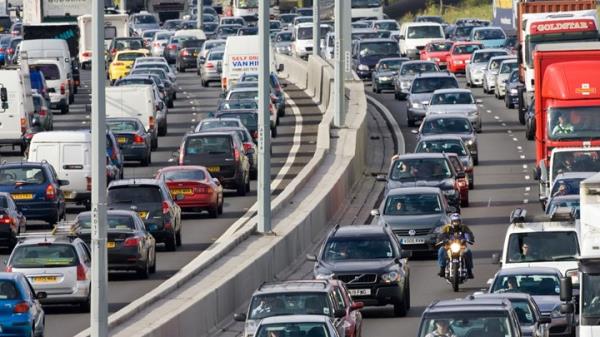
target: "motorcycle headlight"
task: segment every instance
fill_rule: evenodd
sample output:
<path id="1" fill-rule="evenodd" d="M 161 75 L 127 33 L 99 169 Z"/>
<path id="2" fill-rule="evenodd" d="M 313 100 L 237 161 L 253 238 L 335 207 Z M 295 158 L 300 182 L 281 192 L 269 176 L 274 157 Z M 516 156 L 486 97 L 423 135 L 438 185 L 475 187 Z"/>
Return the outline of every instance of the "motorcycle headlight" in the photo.
<path id="1" fill-rule="evenodd" d="M 457 242 L 453 242 L 450 246 L 450 249 L 452 253 L 459 253 L 461 249 L 461 244 Z"/>
<path id="2" fill-rule="evenodd" d="M 367 71 L 369 70 L 369 67 L 367 65 L 359 64 L 358 66 L 358 70 Z"/>
<path id="3" fill-rule="evenodd" d="M 398 272 L 394 271 L 388 273 L 386 273 L 381 276 L 381 278 L 384 282 L 389 283 L 395 282 L 399 280 L 400 279 L 400 275 Z"/>
<path id="4" fill-rule="evenodd" d="M 516 95 L 518 94 L 518 90 L 516 89 L 511 89 L 510 92 L 511 95 Z"/>
<path id="5" fill-rule="evenodd" d="M 558 305 L 552 310 L 551 315 L 551 317 L 554 318 L 560 318 L 565 316 L 560 312 L 560 305 Z"/>

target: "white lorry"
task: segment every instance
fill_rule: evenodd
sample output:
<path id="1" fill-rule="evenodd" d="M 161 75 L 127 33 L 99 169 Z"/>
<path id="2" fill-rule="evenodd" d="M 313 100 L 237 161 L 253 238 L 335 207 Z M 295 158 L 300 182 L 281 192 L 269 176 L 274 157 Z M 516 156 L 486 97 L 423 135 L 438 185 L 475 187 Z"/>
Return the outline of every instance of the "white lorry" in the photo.
<path id="1" fill-rule="evenodd" d="M 79 44 L 79 60 L 81 67 L 85 69 L 91 67 L 92 47 L 92 16 L 87 14 L 78 17 L 77 19 L 80 33 Z M 105 46 L 109 44 L 114 37 L 129 37 L 128 16 L 127 14 L 106 14 L 104 17 Z"/>
<path id="2" fill-rule="evenodd" d="M 46 22 L 63 22 L 74 21 L 76 17 L 90 13 L 92 1 L 90 0 L 23 0 L 23 22 L 27 24 L 38 24 Z"/>

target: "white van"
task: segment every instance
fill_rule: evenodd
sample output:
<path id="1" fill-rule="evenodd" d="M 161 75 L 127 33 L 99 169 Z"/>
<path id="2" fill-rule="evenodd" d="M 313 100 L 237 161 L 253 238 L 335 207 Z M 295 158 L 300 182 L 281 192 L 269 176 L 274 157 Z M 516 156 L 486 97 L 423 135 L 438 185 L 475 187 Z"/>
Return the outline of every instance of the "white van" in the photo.
<path id="1" fill-rule="evenodd" d="M 311 54 L 314 47 L 313 42 L 313 23 L 299 23 L 294 29 L 294 36 L 292 46 L 292 52 L 295 56 L 300 58 L 307 59 L 309 54 Z M 325 47 L 324 46 L 323 42 L 331 28 L 329 25 L 323 24 L 320 26 L 321 36 L 321 48 Z"/>
<path id="2" fill-rule="evenodd" d="M 83 69 L 89 68 L 91 65 L 92 49 L 92 16 L 88 14 L 77 17 L 78 25 L 80 30 L 79 49 L 79 61 Z M 104 35 L 105 45 L 110 43 L 114 37 L 129 37 L 128 14 L 105 14 L 104 19 L 105 23 L 104 27 L 105 37 Z"/>
<path id="3" fill-rule="evenodd" d="M 151 147 L 153 151 L 157 148 L 158 130 L 157 111 L 160 110 L 160 104 L 164 104 L 161 100 L 157 101 L 151 85 L 129 85 L 125 86 L 107 87 L 105 92 L 106 100 L 106 117 L 133 117 L 139 119 L 147 130 L 152 136 Z"/>
<path id="4" fill-rule="evenodd" d="M 41 71 L 44 75 L 48 87 L 50 99 L 50 109 L 58 109 L 63 114 L 69 113 L 69 81 L 67 73 L 63 63 L 55 59 L 37 59 L 29 61 L 30 68 L 35 68 Z"/>
<path id="5" fill-rule="evenodd" d="M 61 62 L 66 72 L 68 82 L 67 91 L 70 105 L 74 100 L 74 85 L 70 52 L 67 42 L 61 39 L 34 39 L 21 41 L 19 53 L 19 61 L 24 53 L 26 53 L 28 62 L 31 63 L 32 61 L 41 59 L 46 60 L 52 59 Z"/>
<path id="6" fill-rule="evenodd" d="M 407 56 L 412 59 L 419 59 L 421 50 L 425 47 L 427 43 L 438 40 L 444 40 L 445 36 L 443 28 L 441 24 L 430 22 L 411 22 L 407 23 L 403 23 L 400 29 L 399 44 L 400 51 L 402 56 Z"/>
<path id="7" fill-rule="evenodd" d="M 52 165 L 57 173 L 59 179 L 69 180 L 69 185 L 61 186 L 65 197 L 66 201 L 88 204 L 91 196 L 91 179 L 92 175 L 91 168 L 91 132 L 86 130 L 79 131 L 56 131 L 42 132 L 35 134 L 31 141 L 28 157 L 28 162 L 38 162 L 45 160 Z"/>
<path id="8" fill-rule="evenodd" d="M 0 144 L 5 145 L 20 146 L 20 151 L 22 155 L 26 149 L 26 145 L 23 137 L 30 124 L 30 119 L 33 115 L 34 109 L 30 79 L 28 69 L 15 69 L 11 70 L 0 70 L 0 83 L 6 88 L 8 97 L 8 106 L 5 110 L 0 107 Z"/>

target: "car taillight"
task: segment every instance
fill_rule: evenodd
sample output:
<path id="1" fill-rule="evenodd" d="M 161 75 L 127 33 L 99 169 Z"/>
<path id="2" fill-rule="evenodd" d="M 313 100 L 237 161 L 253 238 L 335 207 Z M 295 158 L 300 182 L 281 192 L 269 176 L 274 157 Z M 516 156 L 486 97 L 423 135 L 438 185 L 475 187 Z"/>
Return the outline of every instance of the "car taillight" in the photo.
<path id="1" fill-rule="evenodd" d="M 139 144 L 144 143 L 144 138 L 139 135 L 134 135 L 133 142 L 137 144 Z"/>
<path id="2" fill-rule="evenodd" d="M 259 138 L 258 137 L 258 131 L 254 131 L 252 134 L 252 137 L 255 139 Z"/>
<path id="3" fill-rule="evenodd" d="M 111 160 L 117 160 L 117 158 L 116 151 L 112 151 L 111 155 L 110 156 Z"/>
<path id="4" fill-rule="evenodd" d="M 123 246 L 126 247 L 135 247 L 139 245 L 140 239 L 138 238 L 128 238 L 124 241 Z"/>
<path id="5" fill-rule="evenodd" d="M 92 181 L 91 177 L 87 176 L 86 179 L 86 189 L 87 191 L 91 191 L 92 189 Z"/>
<path id="6" fill-rule="evenodd" d="M 24 118 L 20 118 L 21 132 L 24 133 L 26 132 L 27 126 L 26 119 Z"/>
<path id="7" fill-rule="evenodd" d="M 154 129 L 155 125 L 155 120 L 153 116 L 150 116 L 149 119 L 149 127 L 150 129 Z"/>
<path id="8" fill-rule="evenodd" d="M 12 266 L 8 265 L 5 267 L 5 272 L 12 272 Z"/>
<path id="9" fill-rule="evenodd" d="M 173 50 L 177 49 L 177 45 L 173 44 L 169 44 L 167 48 L 171 50 Z"/>
<path id="10" fill-rule="evenodd" d="M 5 49 L 4 48 L 0 48 L 0 52 L 5 52 Z"/>
<path id="11" fill-rule="evenodd" d="M 467 182 L 464 180 L 459 180 L 457 183 L 459 187 L 463 187 L 467 186 Z"/>
<path id="12" fill-rule="evenodd" d="M 64 95 L 66 91 L 65 86 L 65 85 L 63 82 L 60 87 L 60 94 L 63 95 Z"/>
<path id="13" fill-rule="evenodd" d="M 163 214 L 165 214 L 169 213 L 170 210 L 170 206 L 168 202 L 167 201 L 163 201 L 162 204 L 162 210 Z"/>
<path id="14" fill-rule="evenodd" d="M 39 111 L 39 116 L 43 117 L 47 115 L 47 109 L 45 108 L 41 108 L 40 113 Z"/>
<path id="15" fill-rule="evenodd" d="M 14 53 L 14 49 L 12 48 L 8 48 L 7 50 L 8 54 L 12 54 L 11 55 Z"/>
<path id="16" fill-rule="evenodd" d="M 244 149 L 246 152 L 250 150 L 251 148 L 252 150 L 252 144 L 250 143 L 243 143 Z"/>
<path id="17" fill-rule="evenodd" d="M 87 276 L 84 268 L 83 265 L 79 264 L 77 266 L 77 281 L 85 281 L 87 280 Z"/>
<path id="18" fill-rule="evenodd" d="M 153 45 L 153 47 L 161 47 L 161 43 L 159 42 L 154 42 Z"/>
<path id="19" fill-rule="evenodd" d="M 18 303 L 14 306 L 13 313 L 26 313 L 28 312 L 30 308 L 28 303 L 26 302 L 21 302 L 19 303 Z"/>
<path id="20" fill-rule="evenodd" d="M 188 50 L 184 49 L 180 52 L 181 57 L 182 56 L 189 56 L 189 54 Z"/>
<path id="21" fill-rule="evenodd" d="M 0 224 L 6 224 L 11 225 L 12 223 L 12 221 L 11 217 L 5 214 L 1 214 L 3 215 L 0 215 Z"/>
<path id="22" fill-rule="evenodd" d="M 210 69 L 214 68 L 214 64 L 213 63 L 207 62 L 205 66 L 205 67 Z"/>
<path id="23" fill-rule="evenodd" d="M 180 146 L 179 157 L 179 165 L 183 165 L 184 163 L 184 146 L 182 145 Z"/>
<path id="24" fill-rule="evenodd" d="M 91 57 L 92 55 L 91 51 L 86 51 L 82 53 L 82 56 L 85 57 Z"/>
<path id="25" fill-rule="evenodd" d="M 45 194 L 47 200 L 54 200 L 56 196 L 56 191 L 53 185 L 49 184 L 48 184 L 46 188 Z"/>
<path id="26" fill-rule="evenodd" d="M 111 51 L 111 55 L 115 56 L 114 55 L 116 54 L 117 50 L 118 49 L 113 48 Z"/>
<path id="27" fill-rule="evenodd" d="M 240 153 L 238 149 L 236 149 L 238 148 L 234 149 L 234 158 L 236 162 L 240 160 Z"/>

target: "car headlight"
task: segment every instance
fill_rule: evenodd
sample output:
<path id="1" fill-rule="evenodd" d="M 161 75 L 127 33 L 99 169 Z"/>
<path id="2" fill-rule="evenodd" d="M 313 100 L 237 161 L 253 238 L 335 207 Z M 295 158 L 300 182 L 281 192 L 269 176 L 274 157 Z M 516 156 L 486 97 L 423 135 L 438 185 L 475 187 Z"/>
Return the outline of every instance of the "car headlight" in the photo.
<path id="1" fill-rule="evenodd" d="M 410 87 L 411 81 L 409 80 L 405 80 L 401 81 L 401 88 L 404 89 L 408 89 Z"/>
<path id="2" fill-rule="evenodd" d="M 245 327 L 246 331 L 251 332 L 255 332 L 257 328 L 257 322 L 253 320 L 247 320 L 245 324 Z"/>
<path id="3" fill-rule="evenodd" d="M 388 273 L 386 273 L 381 276 L 381 278 L 384 282 L 389 283 L 395 282 L 399 280 L 400 279 L 400 275 L 398 272 L 394 271 Z"/>
<path id="4" fill-rule="evenodd" d="M 413 102 L 412 104 L 411 102 L 411 107 L 414 108 L 416 108 L 417 109 L 422 107 L 421 103 L 417 102 Z"/>
<path id="5" fill-rule="evenodd" d="M 456 59 L 455 64 L 459 65 L 463 64 L 463 61 L 461 60 L 457 60 Z"/>
<path id="6" fill-rule="evenodd" d="M 518 94 L 518 90 L 516 89 L 510 89 L 510 94 L 512 95 L 516 95 Z"/>
<path id="7" fill-rule="evenodd" d="M 367 71 L 369 70 L 369 67 L 367 65 L 359 64 L 358 66 L 358 70 Z"/>
<path id="8" fill-rule="evenodd" d="M 461 244 L 457 242 L 453 242 L 450 246 L 450 249 L 452 253 L 459 253 L 461 249 Z"/>
<path id="9" fill-rule="evenodd" d="M 443 194 L 447 196 L 454 196 L 456 194 L 456 190 L 454 189 L 449 189 L 445 190 L 442 190 Z"/>
<path id="10" fill-rule="evenodd" d="M 470 146 L 474 145 L 474 140 L 470 139 L 466 142 L 466 145 Z"/>
<path id="11" fill-rule="evenodd" d="M 551 317 L 554 318 L 560 318 L 565 316 L 560 312 L 560 305 L 558 305 L 552 310 L 551 315 Z"/>

